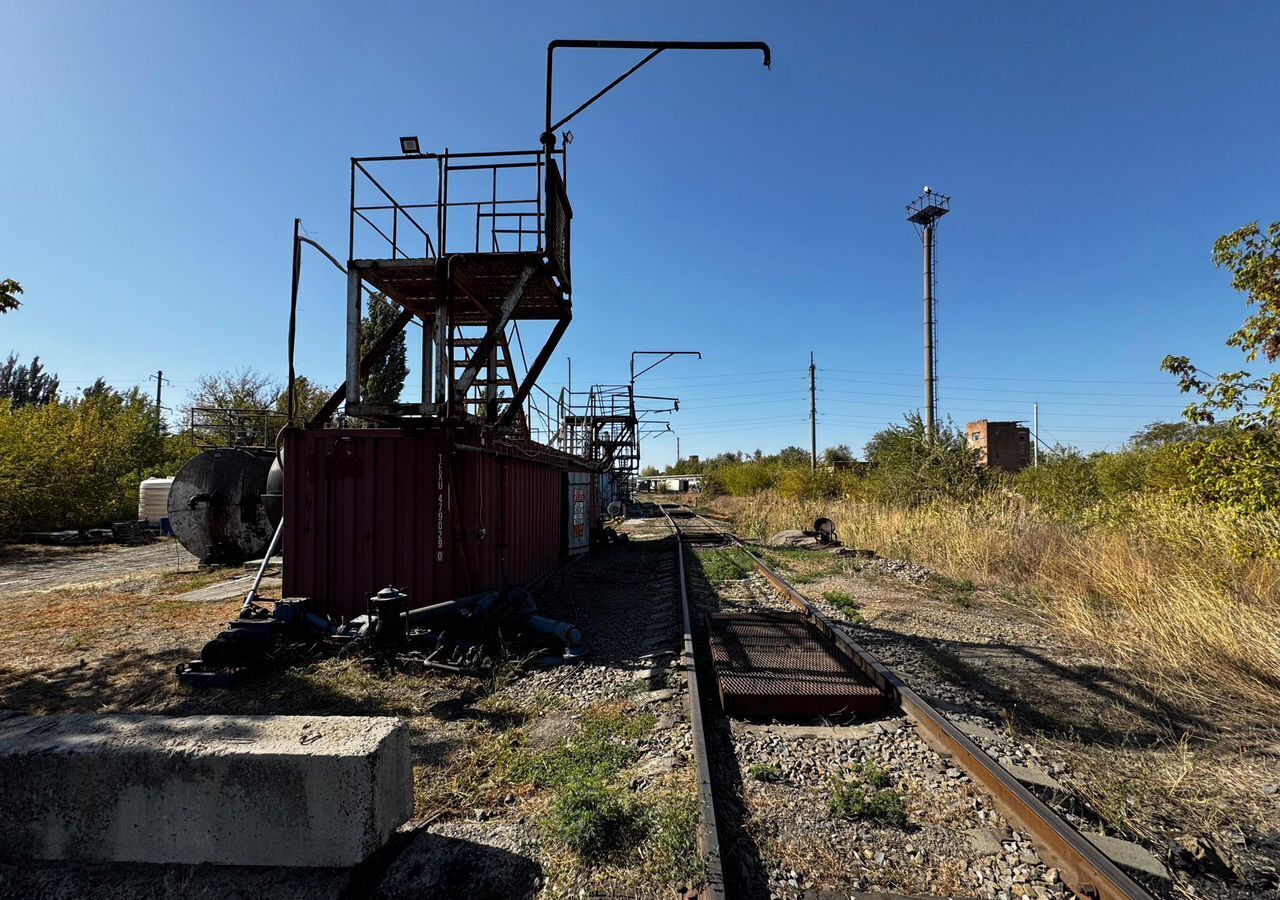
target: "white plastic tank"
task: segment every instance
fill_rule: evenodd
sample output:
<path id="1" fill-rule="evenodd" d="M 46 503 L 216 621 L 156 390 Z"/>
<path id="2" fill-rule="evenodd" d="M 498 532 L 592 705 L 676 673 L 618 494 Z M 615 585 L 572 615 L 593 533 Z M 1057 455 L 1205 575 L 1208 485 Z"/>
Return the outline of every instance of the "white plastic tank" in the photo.
<path id="1" fill-rule="evenodd" d="M 171 476 L 166 478 L 149 478 L 142 481 L 139 487 L 138 519 L 154 526 L 159 526 L 164 519 L 168 518 L 168 499 L 171 486 L 174 480 Z"/>

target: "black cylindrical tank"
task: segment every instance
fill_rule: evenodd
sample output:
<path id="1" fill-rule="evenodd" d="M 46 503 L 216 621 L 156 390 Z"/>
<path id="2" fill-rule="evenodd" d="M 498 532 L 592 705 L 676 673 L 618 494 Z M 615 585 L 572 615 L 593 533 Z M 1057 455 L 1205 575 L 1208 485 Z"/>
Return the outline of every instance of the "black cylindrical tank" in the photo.
<path id="1" fill-rule="evenodd" d="M 204 451 L 187 462 L 175 476 L 168 498 L 169 519 L 175 536 L 189 552 L 206 562 L 236 562 L 259 556 L 265 551 L 272 535 L 272 527 L 262 501 L 274 455 L 271 451 L 236 448 L 218 448 Z"/>

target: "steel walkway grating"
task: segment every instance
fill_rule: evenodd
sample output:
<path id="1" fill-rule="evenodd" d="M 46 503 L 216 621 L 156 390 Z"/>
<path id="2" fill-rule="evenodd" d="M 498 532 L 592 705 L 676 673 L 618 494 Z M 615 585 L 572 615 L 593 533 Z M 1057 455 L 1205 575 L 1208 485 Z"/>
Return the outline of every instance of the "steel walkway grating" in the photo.
<path id="1" fill-rule="evenodd" d="M 760 611 L 745 613 L 707 614 L 706 619 L 711 654 L 722 706 L 726 713 L 744 716 L 795 718 L 877 714 L 883 710 L 886 698 L 855 666 L 826 640 L 798 612 Z"/>

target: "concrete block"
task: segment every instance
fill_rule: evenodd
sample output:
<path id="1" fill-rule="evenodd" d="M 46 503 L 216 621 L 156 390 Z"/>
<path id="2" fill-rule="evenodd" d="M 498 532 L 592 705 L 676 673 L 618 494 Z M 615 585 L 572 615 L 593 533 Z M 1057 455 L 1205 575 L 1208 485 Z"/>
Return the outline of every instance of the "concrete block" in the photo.
<path id="1" fill-rule="evenodd" d="M 1024 784 L 1065 793 L 1067 790 L 1064 785 L 1042 770 L 1010 763 L 1002 763 L 1003 767 L 1019 781 Z"/>
<path id="2" fill-rule="evenodd" d="M 1094 833 L 1084 833 L 1084 837 L 1117 865 L 1130 870 L 1167 880 L 1171 877 L 1169 871 L 1163 863 L 1149 852 L 1137 844 L 1121 839 Z"/>
<path id="3" fill-rule="evenodd" d="M 412 813 L 412 770 L 407 726 L 393 718 L 360 717 L 250 716 L 165 717 L 128 715 L 16 717 L 0 722 L 0 782 L 6 794 L 0 808 L 0 853 L 10 858 L 157 863 L 343 867 L 359 863 L 381 846 Z"/>

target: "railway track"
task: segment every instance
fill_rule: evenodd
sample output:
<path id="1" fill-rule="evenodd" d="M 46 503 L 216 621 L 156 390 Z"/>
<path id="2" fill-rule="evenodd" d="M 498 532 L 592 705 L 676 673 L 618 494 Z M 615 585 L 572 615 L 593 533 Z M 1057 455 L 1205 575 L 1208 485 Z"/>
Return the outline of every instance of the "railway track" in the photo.
<path id="1" fill-rule="evenodd" d="M 1026 896 L 1073 896 L 1101 900 L 1150 900 L 1151 895 L 1001 766 L 950 721 L 800 593 L 730 530 L 681 505 L 658 503 L 675 538 L 683 635 L 682 666 L 686 674 L 698 774 L 701 821 L 700 844 L 708 876 L 703 896 L 733 900 L 762 892 L 725 861 L 741 849 L 742 834 L 726 835 L 726 798 L 741 791 L 741 784 L 722 784 L 724 768 L 713 745 L 735 740 L 713 689 L 716 673 L 700 629 L 698 604 L 692 599 L 686 551 L 700 546 L 731 546 L 744 555 L 775 597 L 802 615 L 807 626 L 833 653 L 838 653 L 884 694 L 889 705 L 948 767 L 948 773 L 960 770 L 983 792 L 1016 833 L 1029 837 L 1033 857 L 1056 869 L 1056 893 L 1034 893 L 1028 886 Z M 841 729 L 826 729 L 837 736 Z"/>

